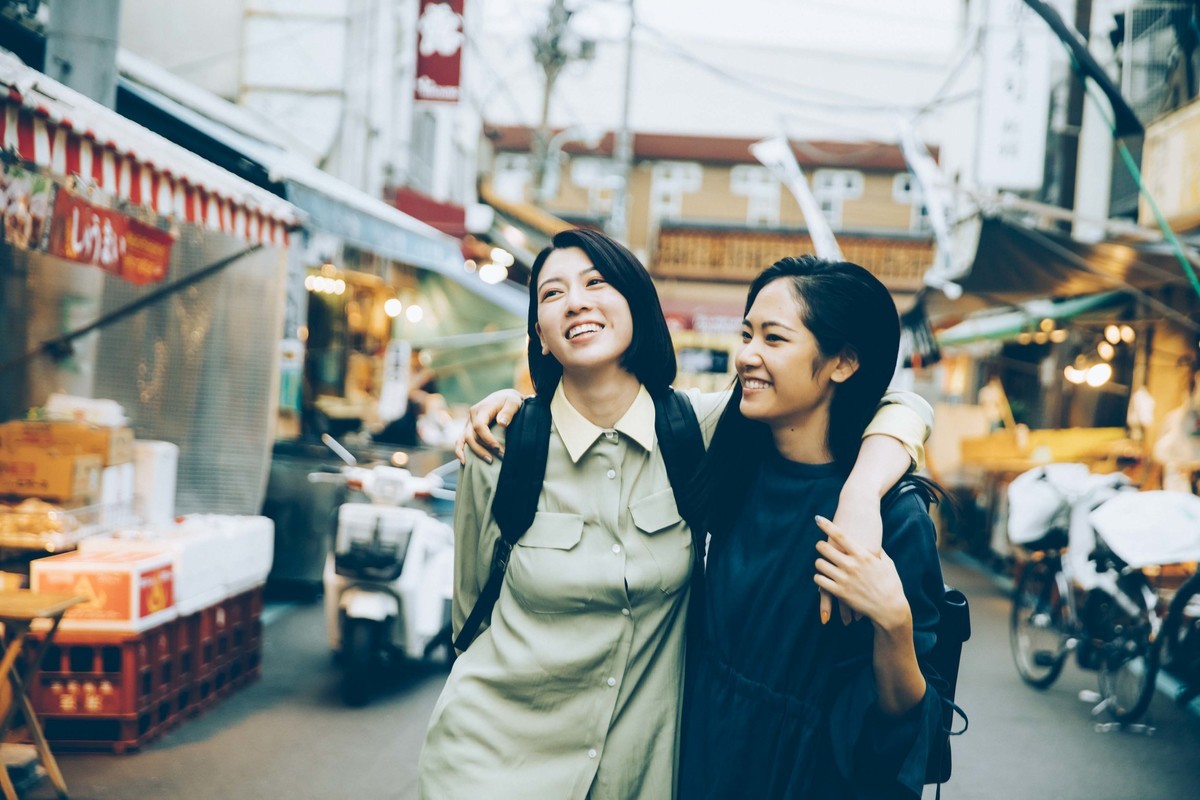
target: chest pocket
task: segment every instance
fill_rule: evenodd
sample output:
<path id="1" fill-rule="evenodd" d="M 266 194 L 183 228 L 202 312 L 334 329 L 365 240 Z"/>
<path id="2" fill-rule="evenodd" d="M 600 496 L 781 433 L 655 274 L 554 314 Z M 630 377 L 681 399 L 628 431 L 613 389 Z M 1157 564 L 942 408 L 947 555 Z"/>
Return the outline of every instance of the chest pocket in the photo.
<path id="1" fill-rule="evenodd" d="M 584 607 L 586 600 L 586 590 L 583 585 L 587 570 L 586 560 L 577 552 L 583 529 L 583 517 L 575 514 L 538 511 L 533 522 L 514 548 L 505 582 L 519 603 L 532 612 L 544 614 L 568 613 Z"/>
<path id="2" fill-rule="evenodd" d="M 684 587 L 690 578 L 693 558 L 690 530 L 683 521 L 676 505 L 673 490 L 667 488 L 634 501 L 630 506 L 630 514 L 635 525 L 642 534 L 641 540 L 656 564 L 660 574 L 659 587 L 663 592 L 672 593 Z"/>

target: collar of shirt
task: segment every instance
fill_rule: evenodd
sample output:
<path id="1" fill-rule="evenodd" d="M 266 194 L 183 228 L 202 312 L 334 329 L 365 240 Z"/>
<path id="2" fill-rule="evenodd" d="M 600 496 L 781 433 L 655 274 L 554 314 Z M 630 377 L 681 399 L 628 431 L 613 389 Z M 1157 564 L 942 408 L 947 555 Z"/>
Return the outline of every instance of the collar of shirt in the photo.
<path id="1" fill-rule="evenodd" d="M 591 446 L 607 430 L 592 423 L 569 403 L 560 382 L 552 399 L 550 407 L 553 422 L 567 449 L 572 462 L 576 463 Z M 654 425 L 655 421 L 654 404 L 647 390 L 642 386 L 630 407 L 612 428 L 628 436 L 647 451 L 651 451 L 655 443 Z"/>

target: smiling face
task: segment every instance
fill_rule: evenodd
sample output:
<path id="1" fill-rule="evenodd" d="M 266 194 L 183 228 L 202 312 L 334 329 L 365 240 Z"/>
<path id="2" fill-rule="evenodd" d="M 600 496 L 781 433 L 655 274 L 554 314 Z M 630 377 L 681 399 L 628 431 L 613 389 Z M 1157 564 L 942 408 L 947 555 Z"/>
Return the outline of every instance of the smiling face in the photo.
<path id="1" fill-rule="evenodd" d="M 633 339 L 633 322 L 628 301 L 602 275 L 582 249 L 569 246 L 550 253 L 537 277 L 537 332 L 543 351 L 553 355 L 562 366 L 564 374 L 617 367 Z"/>
<path id="2" fill-rule="evenodd" d="M 778 279 L 768 284 L 759 292 L 743 323 L 742 344 L 735 361 L 742 389 L 741 412 L 747 418 L 766 423 L 777 432 L 783 429 L 806 427 L 820 414 L 827 428 L 827 410 L 833 395 L 833 383 L 841 383 L 850 377 L 858 366 L 855 360 L 844 355 L 824 356 L 816 339 L 801 318 L 801 307 L 788 279 Z"/>

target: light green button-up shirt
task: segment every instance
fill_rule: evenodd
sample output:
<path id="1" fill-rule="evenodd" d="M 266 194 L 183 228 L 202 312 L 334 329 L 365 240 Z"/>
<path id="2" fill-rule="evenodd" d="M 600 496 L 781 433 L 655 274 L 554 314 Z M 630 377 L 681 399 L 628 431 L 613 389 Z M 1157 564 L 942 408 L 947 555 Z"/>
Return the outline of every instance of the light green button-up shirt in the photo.
<path id="1" fill-rule="evenodd" d="M 691 534 L 680 516 L 654 436 L 654 403 L 644 388 L 611 431 L 596 427 L 569 404 L 560 386 L 551 403 L 552 427 L 544 485 L 534 521 L 514 549 L 491 622 L 456 663 L 435 708 L 420 762 L 419 795 L 426 800 L 664 800 L 673 796 L 683 663 L 684 619 L 693 560 Z M 486 583 L 499 530 L 490 512 L 501 463 L 486 464 L 469 454 L 455 497 L 456 567 L 452 620 L 456 635 Z M 913 416 L 927 417 L 919 397 L 888 397 L 907 406 L 892 424 L 873 431 L 896 435 L 918 460 L 923 433 Z M 727 395 L 689 392 L 707 444 Z M 908 432 L 915 429 L 921 437 L 913 444 Z"/>

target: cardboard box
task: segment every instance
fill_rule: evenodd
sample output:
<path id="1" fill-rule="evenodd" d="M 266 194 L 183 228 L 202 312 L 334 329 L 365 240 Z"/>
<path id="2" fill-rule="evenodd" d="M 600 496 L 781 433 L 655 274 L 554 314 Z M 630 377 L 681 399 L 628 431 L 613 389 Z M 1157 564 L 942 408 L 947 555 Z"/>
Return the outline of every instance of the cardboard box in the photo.
<path id="1" fill-rule="evenodd" d="M 11 450 L 0 450 L 0 495 L 12 495 L 78 503 L 94 502 L 99 498 L 102 462 L 100 456 L 27 447 Z"/>
<path id="2" fill-rule="evenodd" d="M 53 449 L 63 452 L 88 453 L 100 456 L 104 467 L 131 462 L 134 456 L 134 437 L 131 428 L 94 426 L 75 422 L 49 421 L 13 421 L 0 426 L 0 443 L 6 449 L 40 448 Z"/>
<path id="3" fill-rule="evenodd" d="M 63 630 L 101 630 L 141 632 L 176 617 L 173 556 L 167 552 L 124 549 L 115 551 L 72 552 L 36 559 L 30 563 L 30 588 L 36 592 L 80 595 L 89 599 L 69 609 L 62 619 Z"/>

